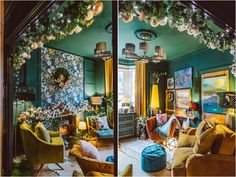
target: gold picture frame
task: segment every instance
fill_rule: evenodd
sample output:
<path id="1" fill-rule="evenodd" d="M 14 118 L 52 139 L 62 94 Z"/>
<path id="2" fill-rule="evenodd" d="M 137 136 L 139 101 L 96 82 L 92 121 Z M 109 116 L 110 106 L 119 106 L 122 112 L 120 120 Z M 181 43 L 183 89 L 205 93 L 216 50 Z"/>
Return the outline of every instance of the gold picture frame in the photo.
<path id="1" fill-rule="evenodd" d="M 175 106 L 176 108 L 187 109 L 189 108 L 189 103 L 190 103 L 192 98 L 191 97 L 191 89 L 179 89 L 175 91 Z"/>
<path id="2" fill-rule="evenodd" d="M 174 111 L 175 109 L 175 90 L 171 89 L 173 90 L 166 90 L 166 111 Z"/>

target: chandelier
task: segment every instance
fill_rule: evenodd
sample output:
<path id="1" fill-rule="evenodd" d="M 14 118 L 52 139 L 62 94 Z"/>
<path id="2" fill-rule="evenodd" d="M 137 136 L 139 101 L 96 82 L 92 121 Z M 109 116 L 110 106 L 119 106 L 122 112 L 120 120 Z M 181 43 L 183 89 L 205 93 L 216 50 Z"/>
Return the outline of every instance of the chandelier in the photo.
<path id="1" fill-rule="evenodd" d="M 150 62 L 154 63 L 158 63 L 166 59 L 166 54 L 164 50 L 161 46 L 155 46 L 155 51 L 152 57 L 146 55 L 149 49 L 149 45 L 147 42 L 147 41 L 151 41 L 155 39 L 156 38 L 156 34 L 152 31 L 146 30 L 137 30 L 139 31 L 135 31 L 135 36 L 139 39 L 143 41 L 139 43 L 139 49 L 144 53 L 142 54 L 144 55 L 140 56 L 135 53 L 135 45 L 131 43 L 127 43 L 125 44 L 125 48 L 122 49 L 122 55 L 129 59 L 131 59 L 135 61 L 140 61 L 144 63 L 148 63 Z"/>
<path id="2" fill-rule="evenodd" d="M 96 48 L 94 50 L 94 58 L 96 59 L 100 59 L 107 60 L 111 58 L 112 58 L 112 54 L 111 52 L 106 50 L 106 43 L 104 42 L 100 42 L 96 44 Z"/>

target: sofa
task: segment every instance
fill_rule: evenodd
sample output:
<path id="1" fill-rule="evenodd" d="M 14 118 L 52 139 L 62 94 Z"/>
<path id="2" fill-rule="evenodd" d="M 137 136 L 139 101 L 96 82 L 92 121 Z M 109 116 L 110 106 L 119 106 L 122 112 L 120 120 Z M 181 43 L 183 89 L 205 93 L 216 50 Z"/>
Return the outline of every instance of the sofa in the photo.
<path id="1" fill-rule="evenodd" d="M 175 150 L 172 164 L 171 171 L 172 176 L 235 176 L 235 133 L 224 125 L 222 124 L 212 125 L 206 121 L 202 121 L 197 128 L 192 128 L 185 134 L 180 134 L 176 150 Z M 207 126 L 211 127 L 204 131 L 203 129 Z"/>

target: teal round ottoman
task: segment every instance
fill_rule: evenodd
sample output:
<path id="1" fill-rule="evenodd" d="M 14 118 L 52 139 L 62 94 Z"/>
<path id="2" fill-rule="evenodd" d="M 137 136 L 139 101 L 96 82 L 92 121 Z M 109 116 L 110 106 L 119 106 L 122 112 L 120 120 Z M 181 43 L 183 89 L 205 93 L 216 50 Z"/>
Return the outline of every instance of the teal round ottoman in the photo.
<path id="1" fill-rule="evenodd" d="M 156 145 L 149 146 L 145 148 L 142 152 L 141 157 L 141 167 L 143 171 L 148 172 L 153 172 L 161 170 L 166 167 L 166 153 L 165 149 L 162 145 L 158 144 L 154 144 Z"/>

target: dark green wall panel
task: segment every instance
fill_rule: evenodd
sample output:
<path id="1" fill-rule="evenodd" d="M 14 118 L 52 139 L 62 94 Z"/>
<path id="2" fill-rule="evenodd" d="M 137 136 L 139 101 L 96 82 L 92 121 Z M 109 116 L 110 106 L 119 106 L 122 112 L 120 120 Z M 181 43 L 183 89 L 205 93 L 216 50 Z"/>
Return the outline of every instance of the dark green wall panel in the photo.
<path id="1" fill-rule="evenodd" d="M 227 69 L 229 69 L 230 77 L 230 89 L 231 91 L 235 91 L 235 79 L 231 73 L 230 74 L 230 70 L 229 66 L 232 65 L 233 61 L 233 57 L 228 51 L 224 52 L 221 52 L 217 50 L 207 49 L 197 52 L 196 53 L 179 58 L 175 60 L 169 61 L 168 73 L 168 77 L 174 77 L 174 71 L 182 69 L 188 67 L 193 67 L 193 81 L 192 96 L 192 100 L 197 102 L 201 105 L 201 74 L 203 73 L 217 71 Z M 201 108 L 202 107 L 200 105 L 199 108 L 199 112 Z"/>

